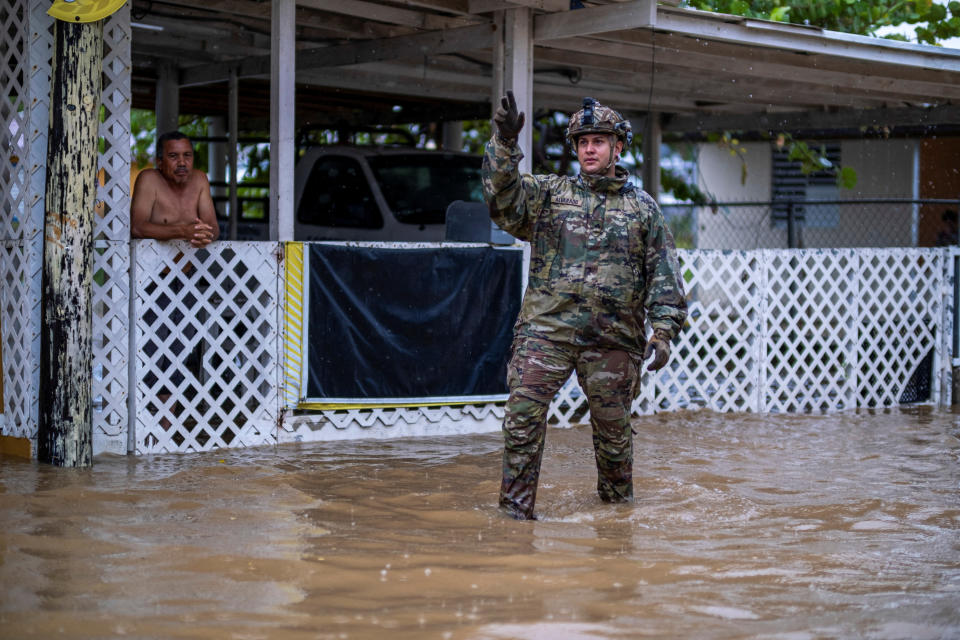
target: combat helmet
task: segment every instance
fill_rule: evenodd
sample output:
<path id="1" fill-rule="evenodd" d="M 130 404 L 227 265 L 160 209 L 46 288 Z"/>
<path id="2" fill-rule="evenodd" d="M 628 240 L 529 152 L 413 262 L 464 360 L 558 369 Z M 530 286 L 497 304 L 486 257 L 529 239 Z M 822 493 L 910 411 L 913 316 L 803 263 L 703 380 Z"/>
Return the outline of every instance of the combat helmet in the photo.
<path id="1" fill-rule="evenodd" d="M 576 148 L 576 138 L 582 134 L 593 133 L 606 133 L 616 135 L 627 147 L 631 142 L 633 137 L 631 124 L 617 111 L 601 104 L 591 97 L 584 97 L 582 108 L 571 116 L 566 133 L 567 142 L 572 148 Z"/>

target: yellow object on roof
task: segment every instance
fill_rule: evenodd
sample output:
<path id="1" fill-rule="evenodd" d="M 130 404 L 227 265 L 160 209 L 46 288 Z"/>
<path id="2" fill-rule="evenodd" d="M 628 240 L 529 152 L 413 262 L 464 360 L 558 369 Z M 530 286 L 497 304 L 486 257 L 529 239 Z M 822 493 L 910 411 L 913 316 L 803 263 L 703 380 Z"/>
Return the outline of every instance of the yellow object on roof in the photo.
<path id="1" fill-rule="evenodd" d="M 114 13 L 124 5 L 127 0 L 55 0 L 47 13 L 58 20 L 72 22 L 93 22 L 104 18 Z"/>

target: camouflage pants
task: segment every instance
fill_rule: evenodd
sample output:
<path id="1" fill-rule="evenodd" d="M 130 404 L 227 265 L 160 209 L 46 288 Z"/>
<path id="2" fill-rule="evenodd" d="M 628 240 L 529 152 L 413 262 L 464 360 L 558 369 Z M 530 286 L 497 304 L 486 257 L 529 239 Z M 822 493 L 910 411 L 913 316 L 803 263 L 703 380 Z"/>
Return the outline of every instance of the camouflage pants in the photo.
<path id="1" fill-rule="evenodd" d="M 632 500 L 632 435 L 630 423 L 631 404 L 639 391 L 641 357 L 627 351 L 577 347 L 541 339 L 517 338 L 508 368 L 507 380 L 510 390 L 503 427 L 504 440 L 503 471 L 499 502 L 501 507 L 514 517 L 524 519 L 532 517 L 545 441 L 547 410 L 556 393 L 574 369 L 588 400 L 598 478 L 597 490 L 601 499 L 611 503 Z"/>

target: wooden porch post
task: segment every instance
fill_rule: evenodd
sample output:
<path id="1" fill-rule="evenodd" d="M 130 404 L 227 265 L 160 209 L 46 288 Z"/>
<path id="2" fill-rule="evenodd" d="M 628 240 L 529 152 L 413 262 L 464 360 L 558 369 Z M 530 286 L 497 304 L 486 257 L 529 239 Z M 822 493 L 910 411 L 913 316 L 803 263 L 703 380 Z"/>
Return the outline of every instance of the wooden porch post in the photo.
<path id="1" fill-rule="evenodd" d="M 92 465 L 92 319 L 91 288 L 93 256 L 94 205 L 96 190 L 103 42 L 103 21 L 72 23 L 57 20 L 55 24 L 47 161 L 42 288 L 42 318 L 40 372 L 40 404 L 37 447 L 38 460 L 59 466 L 78 467 Z"/>
<path id="2" fill-rule="evenodd" d="M 505 10 L 504 88 L 513 90 L 519 110 L 526 113 L 526 123 L 519 135 L 518 144 L 525 154 L 518 167 L 521 172 L 532 172 L 533 86 L 533 26 L 532 11 L 528 8 Z"/>
<path id="3" fill-rule="evenodd" d="M 294 0 L 273 0 L 271 18 L 271 42 L 270 177 L 270 217 L 269 222 L 270 240 L 289 241 L 294 240 L 293 206 L 294 195 L 295 73 L 296 48 L 295 44 L 296 28 L 295 14 L 296 6 Z"/>
<path id="4" fill-rule="evenodd" d="M 162 63 L 158 69 L 158 78 L 156 82 L 155 112 L 156 116 L 156 136 L 172 131 L 177 130 L 179 125 L 179 69 L 172 63 Z"/>

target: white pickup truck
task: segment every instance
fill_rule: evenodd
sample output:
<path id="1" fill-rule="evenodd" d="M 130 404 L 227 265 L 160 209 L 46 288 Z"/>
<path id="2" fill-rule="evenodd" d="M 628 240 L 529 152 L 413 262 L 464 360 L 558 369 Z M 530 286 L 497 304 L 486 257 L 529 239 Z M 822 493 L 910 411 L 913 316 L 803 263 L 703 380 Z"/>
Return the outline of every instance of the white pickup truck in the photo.
<path id="1" fill-rule="evenodd" d="M 405 147 L 336 145 L 308 147 L 295 166 L 294 238 L 301 241 L 324 240 L 437 242 L 445 240 L 445 218 L 447 207 L 454 201 L 483 203 L 480 173 L 482 158 L 465 153 L 428 150 Z M 267 239 L 267 221 L 240 220 L 239 239 Z M 221 220 L 221 228 L 226 229 L 226 220 Z"/>

